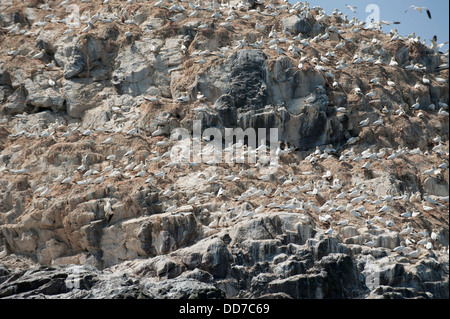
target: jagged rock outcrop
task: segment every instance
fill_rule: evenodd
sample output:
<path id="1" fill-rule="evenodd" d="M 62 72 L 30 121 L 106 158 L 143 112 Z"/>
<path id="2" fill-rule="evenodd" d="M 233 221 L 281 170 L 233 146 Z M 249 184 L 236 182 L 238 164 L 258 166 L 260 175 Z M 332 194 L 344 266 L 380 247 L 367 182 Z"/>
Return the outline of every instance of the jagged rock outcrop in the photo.
<path id="1" fill-rule="evenodd" d="M 0 3 L 0 261 L 0 298 L 266 298 L 385 299 L 408 298 L 442 299 L 449 298 L 448 251 L 449 234 L 448 219 L 448 134 L 448 55 L 414 37 L 382 32 L 376 27 L 302 3 L 293 4 L 276 1 L 239 1 L 200 3 L 139 1 L 132 3 L 116 0 L 103 3 L 71 0 L 80 12 L 75 18 L 60 1 Z M 245 161 L 255 150 L 248 141 L 233 141 L 234 147 L 243 144 L 243 153 L 218 164 L 206 158 L 213 145 L 226 147 L 224 128 L 277 128 L 277 164 Z M 209 141 L 206 135 L 192 139 L 194 119 L 200 121 L 202 130 L 218 128 L 223 139 Z M 179 157 L 174 155 L 181 146 L 190 148 Z"/>

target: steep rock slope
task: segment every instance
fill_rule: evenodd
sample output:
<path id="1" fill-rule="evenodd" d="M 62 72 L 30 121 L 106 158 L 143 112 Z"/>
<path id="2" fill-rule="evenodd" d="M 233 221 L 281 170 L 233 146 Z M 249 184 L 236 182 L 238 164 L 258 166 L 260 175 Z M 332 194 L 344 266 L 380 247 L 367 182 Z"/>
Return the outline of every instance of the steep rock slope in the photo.
<path id="1" fill-rule="evenodd" d="M 11 298 L 448 298 L 448 56 L 422 43 L 414 36 L 400 38 L 393 29 L 389 35 L 338 12 L 331 14 L 303 3 L 256 1 L 230 3 L 174 1 L 69 1 L 38 1 L 24 2 L 16 0 L 0 3 L 0 240 L 0 297 Z M 203 128 L 278 128 L 278 167 L 235 162 L 217 164 L 174 161 L 170 153 L 176 143 L 170 136 L 180 126 L 192 132 L 194 120 L 200 120 Z M 202 150 L 206 150 L 210 141 L 201 139 Z M 255 150 L 245 146 L 247 154 Z"/>

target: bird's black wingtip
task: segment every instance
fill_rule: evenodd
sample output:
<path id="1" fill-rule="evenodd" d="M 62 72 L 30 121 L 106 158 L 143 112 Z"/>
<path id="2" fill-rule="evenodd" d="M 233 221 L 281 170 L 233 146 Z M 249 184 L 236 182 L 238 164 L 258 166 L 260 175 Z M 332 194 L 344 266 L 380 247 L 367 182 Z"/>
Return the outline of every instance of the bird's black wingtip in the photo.
<path id="1" fill-rule="evenodd" d="M 430 19 L 432 19 L 431 14 L 432 13 L 428 10 L 427 9 L 427 14 Z"/>

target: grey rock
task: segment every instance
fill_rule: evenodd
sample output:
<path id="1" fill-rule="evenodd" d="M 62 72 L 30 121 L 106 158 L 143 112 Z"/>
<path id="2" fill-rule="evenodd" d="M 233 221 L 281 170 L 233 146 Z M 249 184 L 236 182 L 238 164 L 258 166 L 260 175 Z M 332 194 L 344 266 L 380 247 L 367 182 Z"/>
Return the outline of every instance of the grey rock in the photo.
<path id="1" fill-rule="evenodd" d="M 289 256 L 283 253 L 278 255 L 273 258 L 273 263 L 274 265 L 284 262 L 288 257 Z"/>
<path id="2" fill-rule="evenodd" d="M 359 234 L 358 230 L 353 226 L 346 226 L 341 229 L 340 230 L 340 234 L 342 237 L 343 238 L 348 238 L 358 236 Z"/>
<path id="3" fill-rule="evenodd" d="M 397 232 L 387 232 L 389 233 L 382 234 L 378 236 L 376 244 L 376 247 L 382 247 L 386 248 L 393 249 L 399 246 L 400 244 L 400 238 Z"/>
<path id="4" fill-rule="evenodd" d="M 323 239 L 316 243 L 312 241 L 307 242 L 307 245 L 313 244 L 312 248 L 314 255 L 314 259 L 317 260 L 321 260 L 322 258 L 323 257 L 328 255 L 332 253 L 335 253 L 350 254 L 350 249 L 341 243 L 335 238 L 331 237 L 326 237 L 328 238 Z"/>
<path id="5" fill-rule="evenodd" d="M 210 273 L 217 278 L 225 278 L 228 272 L 229 263 L 231 259 L 231 255 L 228 251 L 227 247 L 223 241 L 219 239 L 217 239 L 210 243 L 205 253 L 202 258 L 202 268 Z"/>
<path id="6" fill-rule="evenodd" d="M 322 272 L 318 274 L 302 274 L 294 276 L 289 277 L 284 279 L 278 279 L 271 281 L 268 285 L 267 291 L 272 294 L 277 293 L 283 293 L 294 299 L 324 299 L 324 289 L 326 274 L 325 272 Z"/>
<path id="7" fill-rule="evenodd" d="M 30 298 L 37 297 L 42 294 L 51 296 L 65 293 L 69 291 L 71 284 L 75 285 L 79 289 L 90 289 L 96 282 L 97 273 L 92 269 L 86 271 L 82 268 L 76 269 L 75 273 L 71 272 L 74 268 L 65 270 L 64 268 L 43 267 L 39 269 L 33 269 L 26 271 L 21 271 L 14 273 L 5 281 L 0 286 L 0 298 Z"/>
<path id="8" fill-rule="evenodd" d="M 241 243 L 242 248 L 242 252 L 244 257 L 244 262 L 249 265 L 253 265 L 257 262 L 261 260 L 270 260 L 276 255 L 285 252 L 281 244 L 281 241 L 276 239 L 267 239 L 265 240 L 247 240 Z"/>
<path id="9" fill-rule="evenodd" d="M 161 59 L 167 67 L 174 67 L 179 66 L 183 63 L 184 55 L 180 49 L 184 41 L 182 37 L 177 38 L 170 38 L 166 39 L 165 43 L 161 48 L 159 52 Z"/>
<path id="10" fill-rule="evenodd" d="M 423 282 L 424 290 L 427 292 L 431 294 L 433 299 L 449 299 L 449 280 L 447 276 L 446 278 L 441 281 L 437 282 Z"/>
<path id="11" fill-rule="evenodd" d="M 144 263 L 135 268 L 134 272 L 139 276 L 144 277 L 148 276 L 162 278 L 174 278 L 182 274 L 185 269 L 184 265 L 178 261 L 171 258 L 167 256 L 161 255 L 162 256 L 157 256 L 148 260 Z"/>
<path id="12" fill-rule="evenodd" d="M 224 94 L 219 97 L 214 104 L 214 108 L 222 122 L 222 126 L 227 127 L 232 127 L 236 123 L 237 119 L 237 113 L 234 98 L 228 94 Z M 207 121 L 210 122 L 212 121 Z"/>
<path id="13" fill-rule="evenodd" d="M 286 294 L 295 299 L 331 299 L 354 298 L 362 293 L 362 288 L 360 283 L 357 269 L 350 256 L 342 254 L 332 254 L 325 257 L 316 265 L 317 269 L 316 273 L 295 275 L 284 279 L 277 279 L 269 283 L 268 288 L 268 293 L 277 293 L 281 292 Z"/>
<path id="14" fill-rule="evenodd" d="M 3 62 L 0 62 L 0 85 L 11 85 L 11 82 L 9 74 L 6 70 Z"/>
<path id="15" fill-rule="evenodd" d="M 308 269 L 306 261 L 288 260 L 285 261 L 277 264 L 274 268 L 274 273 L 280 278 L 288 278 L 288 277 L 300 274 L 305 274 L 307 269 Z"/>
<path id="16" fill-rule="evenodd" d="M 218 288 L 222 290 L 228 298 L 234 298 L 238 296 L 240 292 L 238 280 L 232 278 L 230 279 L 226 279 L 217 281 L 214 285 Z"/>
<path id="17" fill-rule="evenodd" d="M 368 299 L 430 299 L 430 294 L 419 292 L 415 288 L 401 287 L 392 287 L 384 285 L 379 287 L 372 291 Z"/>
<path id="18" fill-rule="evenodd" d="M 228 114 L 233 112 L 233 111 L 225 108 L 221 110 L 222 114 L 220 117 L 216 109 L 206 106 L 201 106 L 192 110 L 194 114 L 193 120 L 197 120 L 201 121 L 202 128 L 215 127 L 219 127 L 223 125 L 224 121 L 228 116 Z M 187 126 L 190 130 L 192 127 L 191 123 L 186 123 L 186 128 Z"/>
<path id="19" fill-rule="evenodd" d="M 104 39 L 100 36 L 89 35 L 74 37 L 62 37 L 52 44 L 43 44 L 54 47 L 54 57 L 55 61 L 64 71 L 64 77 L 67 79 L 86 77 L 91 77 L 96 80 L 105 80 L 110 77 L 114 59 L 117 54 L 116 48 L 109 46 L 108 39 L 114 41 L 117 37 L 117 32 L 113 28 L 109 29 L 105 29 Z"/>
<path id="20" fill-rule="evenodd" d="M 231 255 L 228 250 L 226 245 L 220 238 L 214 238 L 212 239 L 205 239 L 188 248 L 181 249 L 174 253 L 182 262 L 186 265 L 187 269 L 192 269 L 199 268 L 211 274 L 216 278 L 224 278 L 228 272 L 231 259 Z"/>
<path id="21" fill-rule="evenodd" d="M 201 282 L 207 282 L 205 283 L 212 282 L 213 282 L 214 278 L 215 277 L 206 271 L 198 268 L 193 269 L 195 270 L 183 272 L 180 276 L 180 277 L 194 279 Z"/>
<path id="22" fill-rule="evenodd" d="M 359 272 L 353 260 L 349 255 L 343 254 L 330 254 L 322 258 L 319 263 L 319 266 L 327 272 L 327 288 L 325 298 L 337 299 L 346 298 L 354 298 L 362 293 L 363 288 L 359 279 Z"/>
<path id="23" fill-rule="evenodd" d="M 268 103 L 267 72 L 266 56 L 261 50 L 240 50 L 229 57 L 229 62 L 231 65 L 231 70 L 230 75 L 232 80 L 230 84 L 230 89 L 229 94 L 233 97 L 236 108 L 241 109 L 258 109 L 263 107 Z"/>
<path id="24" fill-rule="evenodd" d="M 119 54 L 118 59 L 120 62 L 119 66 L 114 71 L 112 75 L 112 82 L 120 94 L 126 94 L 137 95 L 146 94 L 147 89 L 152 85 L 151 77 L 150 76 L 153 72 L 152 65 L 148 63 L 146 58 L 140 54 L 140 52 L 129 47 L 127 47 L 124 51 Z"/>
<path id="25" fill-rule="evenodd" d="M 251 292 L 253 296 L 258 297 L 267 293 L 267 290 L 269 283 L 277 279 L 277 275 L 276 275 L 272 273 L 261 273 L 251 279 L 251 283 L 249 289 Z"/>
<path id="26" fill-rule="evenodd" d="M 24 83 L 24 87 L 26 94 L 28 103 L 36 107 L 45 108 L 50 108 L 56 112 L 61 110 L 65 101 L 64 97 L 58 92 L 53 88 L 49 87 L 47 82 L 43 76 L 38 76 L 34 81 L 27 79 Z"/>
<path id="27" fill-rule="evenodd" d="M 314 37 L 318 35 L 323 34 L 325 33 L 326 27 L 325 25 L 319 22 L 315 22 L 312 27 L 311 33 L 311 37 Z M 331 38 L 331 35 L 330 36 Z"/>
<path id="28" fill-rule="evenodd" d="M 100 101 L 100 97 L 95 95 L 103 90 L 103 85 L 100 83 L 92 81 L 88 79 L 79 79 L 76 78 L 72 79 L 63 81 L 63 86 L 62 90 L 66 100 L 67 114 L 74 118 L 81 118 L 84 114 L 85 111 L 98 105 Z"/>
<path id="29" fill-rule="evenodd" d="M 395 59 L 398 63 L 400 66 L 404 66 L 405 64 L 409 64 L 409 51 L 407 47 L 405 46 L 403 46 L 395 52 Z"/>
<path id="30" fill-rule="evenodd" d="M 12 115 L 22 113 L 26 107 L 26 98 L 22 90 L 23 89 L 18 88 L 20 89 L 15 90 L 15 92 L 11 94 L 5 104 L 2 108 L 2 112 L 7 114 L 11 114 Z"/>
<path id="31" fill-rule="evenodd" d="M 254 219 L 249 221 L 243 221 L 236 225 L 230 234 L 232 240 L 232 244 L 242 243 L 246 240 L 263 240 L 276 239 L 278 235 L 283 235 L 289 233 L 289 238 L 293 243 L 302 244 L 312 237 L 316 234 L 313 224 L 308 224 L 309 220 L 303 215 L 297 215 L 286 213 L 279 213 L 277 214 L 270 214 L 262 215 L 258 219 Z"/>

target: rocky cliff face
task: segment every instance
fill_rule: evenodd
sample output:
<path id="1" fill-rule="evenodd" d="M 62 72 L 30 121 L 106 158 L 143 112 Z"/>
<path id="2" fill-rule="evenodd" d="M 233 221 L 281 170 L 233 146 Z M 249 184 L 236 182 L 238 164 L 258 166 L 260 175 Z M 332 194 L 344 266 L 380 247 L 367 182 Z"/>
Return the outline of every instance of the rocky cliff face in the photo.
<path id="1" fill-rule="evenodd" d="M 0 5 L 0 298 L 448 298 L 448 133 L 448 56 L 421 43 L 418 38 L 386 34 L 355 19 L 350 21 L 341 13 L 328 14 L 305 3 L 292 4 L 274 1 L 216 2 L 162 1 L 8 1 Z M 278 128 L 278 168 L 269 172 L 264 165 L 234 162 L 217 164 L 173 161 L 170 155 L 176 141 L 170 138 L 174 128 L 193 130 L 193 120 L 200 120 L 203 128 Z M 201 139 L 203 150 L 209 142 Z"/>

